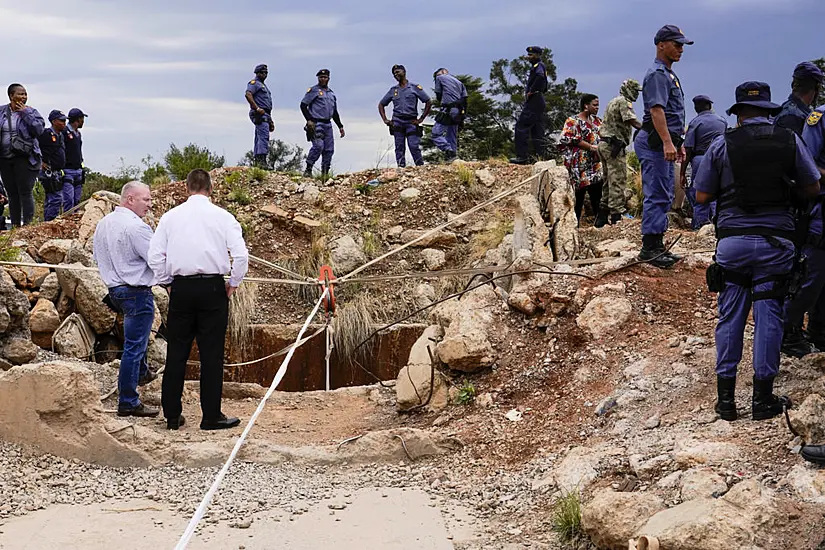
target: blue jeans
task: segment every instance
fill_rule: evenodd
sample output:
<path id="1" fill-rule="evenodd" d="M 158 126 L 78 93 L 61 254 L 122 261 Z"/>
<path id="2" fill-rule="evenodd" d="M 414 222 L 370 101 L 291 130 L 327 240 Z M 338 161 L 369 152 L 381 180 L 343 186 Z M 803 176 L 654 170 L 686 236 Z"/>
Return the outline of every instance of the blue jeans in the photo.
<path id="1" fill-rule="evenodd" d="M 120 408 L 133 408 L 140 405 L 140 401 L 137 391 L 138 378 L 148 373 L 148 366 L 146 356 L 151 329 L 154 318 L 154 300 L 151 288 L 147 287 L 138 287 L 120 286 L 109 289 L 109 295 L 113 302 L 123 310 L 124 318 L 124 349 L 120 366 L 118 382 Z"/>
<path id="2" fill-rule="evenodd" d="M 753 342 L 753 362 L 754 374 L 757 379 L 765 379 L 775 377 L 779 371 L 780 351 L 783 334 L 783 298 L 771 298 L 753 301 L 750 289 L 728 282 L 723 291 L 719 293 L 718 300 L 719 318 L 716 330 L 717 364 L 716 373 L 723 378 L 736 378 L 738 364 L 742 357 L 745 326 L 752 306 L 755 327 Z M 724 238 L 719 241 L 716 256 L 717 261 L 724 269 L 751 276 L 756 280 L 770 276 L 788 274 L 793 267 L 794 245 L 785 239 L 777 239 L 782 246 L 774 246 L 766 238 L 759 236 L 738 236 Z M 775 282 L 766 282 L 754 286 L 753 292 L 771 291 Z"/>

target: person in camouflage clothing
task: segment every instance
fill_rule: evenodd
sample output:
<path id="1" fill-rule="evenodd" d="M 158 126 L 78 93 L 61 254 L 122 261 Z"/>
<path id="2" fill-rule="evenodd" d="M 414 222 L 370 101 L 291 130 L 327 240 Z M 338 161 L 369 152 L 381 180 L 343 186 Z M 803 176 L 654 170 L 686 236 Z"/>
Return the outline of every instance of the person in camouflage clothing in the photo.
<path id="1" fill-rule="evenodd" d="M 641 129 L 641 123 L 634 112 L 632 102 L 638 99 L 641 87 L 638 81 L 631 79 L 624 81 L 620 89 L 620 95 L 608 102 L 600 130 L 599 155 L 602 160 L 605 188 L 602 194 L 600 210 L 595 222 L 595 227 L 602 227 L 608 223 L 617 223 L 626 214 L 625 191 L 627 184 L 627 164 L 626 147 L 630 142 L 633 128 Z"/>

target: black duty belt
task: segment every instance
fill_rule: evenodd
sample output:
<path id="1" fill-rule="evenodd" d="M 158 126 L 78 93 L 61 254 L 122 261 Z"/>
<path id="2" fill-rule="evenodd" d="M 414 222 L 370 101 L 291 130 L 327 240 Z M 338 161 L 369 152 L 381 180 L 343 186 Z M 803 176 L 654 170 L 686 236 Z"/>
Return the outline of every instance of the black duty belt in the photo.
<path id="1" fill-rule="evenodd" d="M 330 123 L 331 119 L 327 118 L 328 119 L 314 118 L 311 120 L 316 123 Z"/>
<path id="2" fill-rule="evenodd" d="M 119 288 L 128 288 L 142 290 L 151 290 L 151 286 L 136 286 L 125 284 L 124 285 L 120 285 L 113 287 L 109 289 L 110 291 Z"/>
<path id="3" fill-rule="evenodd" d="M 796 235 L 794 230 L 783 230 L 767 227 L 730 228 L 721 228 L 717 227 L 716 232 L 717 239 L 736 236 L 758 236 L 783 238 L 793 242 Z"/>
<path id="4" fill-rule="evenodd" d="M 193 275 L 188 275 L 184 276 L 182 275 L 178 275 L 174 276 L 174 280 L 189 280 L 208 279 L 212 279 L 223 278 L 223 276 L 219 274 L 195 274 Z"/>

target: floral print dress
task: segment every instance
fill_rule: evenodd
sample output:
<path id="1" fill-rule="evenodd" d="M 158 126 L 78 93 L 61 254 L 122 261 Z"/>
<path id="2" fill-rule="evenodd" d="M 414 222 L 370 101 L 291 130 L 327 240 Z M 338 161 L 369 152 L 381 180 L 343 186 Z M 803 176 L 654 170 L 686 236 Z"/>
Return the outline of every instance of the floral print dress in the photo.
<path id="1" fill-rule="evenodd" d="M 593 183 L 600 183 L 602 179 L 602 166 L 599 157 L 591 152 L 580 148 L 577 144 L 582 141 L 595 145 L 599 142 L 599 129 L 602 122 L 600 118 L 596 116 L 590 117 L 586 120 L 581 119 L 578 114 L 568 118 L 565 122 L 560 141 L 564 163 L 570 175 L 570 182 L 575 190 L 582 189 Z"/>

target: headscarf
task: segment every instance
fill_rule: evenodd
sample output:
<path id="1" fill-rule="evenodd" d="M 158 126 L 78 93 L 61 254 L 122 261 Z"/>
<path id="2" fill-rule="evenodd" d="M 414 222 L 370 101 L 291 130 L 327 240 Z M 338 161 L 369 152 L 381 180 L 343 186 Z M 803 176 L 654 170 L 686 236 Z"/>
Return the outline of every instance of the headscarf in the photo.
<path id="1" fill-rule="evenodd" d="M 632 102 L 638 99 L 641 88 L 641 86 L 637 80 L 633 79 L 626 79 L 622 84 L 620 90 L 620 94 L 625 98 Z"/>

